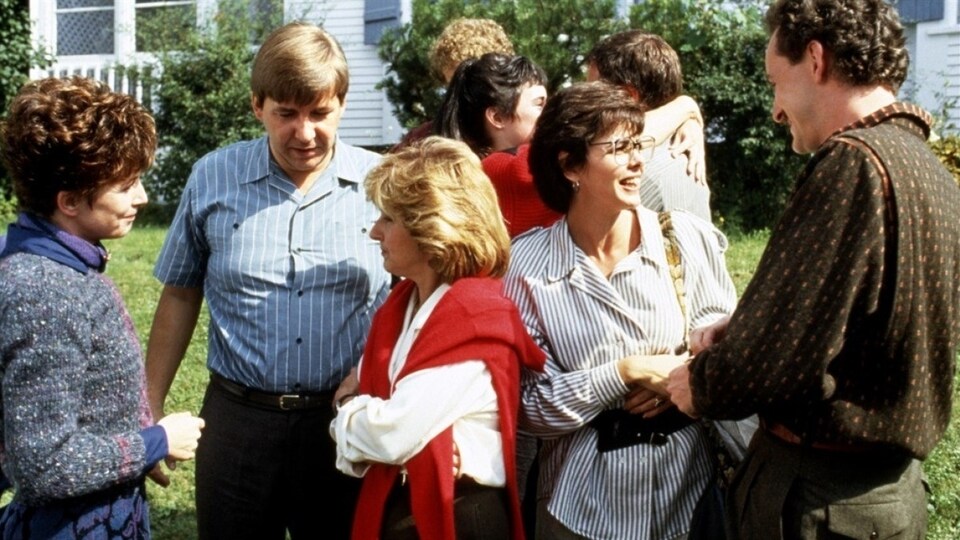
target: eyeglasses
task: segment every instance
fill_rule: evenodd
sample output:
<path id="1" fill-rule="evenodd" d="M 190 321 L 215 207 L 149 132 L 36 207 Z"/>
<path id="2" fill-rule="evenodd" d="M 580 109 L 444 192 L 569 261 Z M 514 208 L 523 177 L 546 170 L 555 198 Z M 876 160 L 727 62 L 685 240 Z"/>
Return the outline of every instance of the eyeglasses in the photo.
<path id="1" fill-rule="evenodd" d="M 650 161 L 654 155 L 655 141 L 654 137 L 644 136 L 645 137 L 621 138 L 617 138 L 609 141 L 605 141 L 589 143 L 589 146 L 595 146 L 604 145 L 612 148 L 612 152 L 615 162 L 620 165 L 627 165 L 630 161 L 630 156 L 635 152 L 639 152 L 640 159 L 641 163 L 646 163 Z"/>

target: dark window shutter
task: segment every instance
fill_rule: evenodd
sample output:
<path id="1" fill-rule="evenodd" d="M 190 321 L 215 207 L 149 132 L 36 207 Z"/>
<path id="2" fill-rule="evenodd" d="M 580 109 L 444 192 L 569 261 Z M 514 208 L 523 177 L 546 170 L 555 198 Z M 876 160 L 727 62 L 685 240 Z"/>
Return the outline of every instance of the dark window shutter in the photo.
<path id="1" fill-rule="evenodd" d="M 367 45 L 377 45 L 383 32 L 387 29 L 399 26 L 400 22 L 400 0 L 365 0 L 364 11 L 364 43 Z"/>
<path id="2" fill-rule="evenodd" d="M 944 4 L 943 0 L 897 0 L 897 6 L 902 22 L 907 23 L 916 23 L 943 20 L 944 15 Z"/>

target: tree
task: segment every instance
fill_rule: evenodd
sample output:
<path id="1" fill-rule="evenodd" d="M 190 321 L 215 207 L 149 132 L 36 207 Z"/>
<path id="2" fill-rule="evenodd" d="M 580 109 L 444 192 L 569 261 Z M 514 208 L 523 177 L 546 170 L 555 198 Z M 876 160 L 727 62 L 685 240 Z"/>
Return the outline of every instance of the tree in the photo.
<path id="1" fill-rule="evenodd" d="M 630 9 L 630 26 L 658 33 L 677 50 L 684 70 L 684 91 L 699 102 L 706 122 L 708 168 L 713 196 L 713 210 L 725 223 L 727 229 L 752 230 L 771 226 L 780 214 L 793 185 L 793 180 L 805 160 L 791 151 L 788 131 L 770 121 L 772 95 L 765 74 L 764 59 L 767 37 L 763 24 L 763 13 L 757 1 L 741 0 L 734 4 L 727 0 L 649 0 Z"/>
<path id="2" fill-rule="evenodd" d="M 268 32 L 281 24 L 281 10 L 270 11 L 266 16 L 250 17 L 252 0 L 219 1 L 217 12 L 209 23 L 200 27 L 177 18 L 186 12 L 171 12 L 166 16 L 149 21 L 150 28 L 143 28 L 143 34 L 151 36 L 150 47 L 157 52 L 156 63 L 126 69 L 138 71 L 155 93 L 151 97 L 160 148 L 155 165 L 147 173 L 146 182 L 152 195 L 168 203 L 178 201 L 194 163 L 206 153 L 230 143 L 262 135 L 262 128 L 251 112 L 249 79 L 255 48 L 251 43 L 259 43 Z M 187 30 L 173 32 L 168 29 Z"/>
<path id="3" fill-rule="evenodd" d="M 42 49 L 35 49 L 31 41 L 30 22 L 26 2 L 22 0 L 0 0 L 0 105 L 2 109 L 0 115 L 5 116 L 9 102 L 28 78 L 30 67 L 44 68 L 50 65 L 52 61 L 50 54 Z M 11 192 L 10 180 L 0 164 L 0 202 L 10 196 Z"/>
<path id="4" fill-rule="evenodd" d="M 562 85 L 583 78 L 582 68 L 584 57 L 600 38 L 625 27 L 624 22 L 616 17 L 616 5 L 612 0 L 413 0 L 412 22 L 386 32 L 379 43 L 379 55 L 392 71 L 380 84 L 393 106 L 395 114 L 403 125 L 412 127 L 430 118 L 438 110 L 441 99 L 440 81 L 430 76 L 429 52 L 433 42 L 450 20 L 459 17 L 488 18 L 497 21 L 511 37 L 517 53 L 527 56 L 544 68 L 548 76 L 548 91 L 554 91 Z"/>

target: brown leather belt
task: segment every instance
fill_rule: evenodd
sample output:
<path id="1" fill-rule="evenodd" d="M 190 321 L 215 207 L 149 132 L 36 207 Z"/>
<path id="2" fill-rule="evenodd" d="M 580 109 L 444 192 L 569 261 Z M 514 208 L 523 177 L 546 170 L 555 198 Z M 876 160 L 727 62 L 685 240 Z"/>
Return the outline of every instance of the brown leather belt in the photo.
<path id="1" fill-rule="evenodd" d="M 330 407 L 334 393 L 333 391 L 314 393 L 270 393 L 261 391 L 244 386 L 223 377 L 211 371 L 210 378 L 211 382 L 228 393 L 239 398 L 244 401 L 272 409 L 284 411 L 291 411 L 311 409 L 322 407 Z"/>
<path id="2" fill-rule="evenodd" d="M 764 429 L 779 439 L 790 444 L 800 446 L 807 446 L 811 448 L 830 452 L 853 453 L 869 453 L 878 451 L 878 447 L 862 444 L 859 445 L 829 442 L 811 442 L 805 441 L 783 424 L 772 422 L 763 422 L 762 424 Z"/>

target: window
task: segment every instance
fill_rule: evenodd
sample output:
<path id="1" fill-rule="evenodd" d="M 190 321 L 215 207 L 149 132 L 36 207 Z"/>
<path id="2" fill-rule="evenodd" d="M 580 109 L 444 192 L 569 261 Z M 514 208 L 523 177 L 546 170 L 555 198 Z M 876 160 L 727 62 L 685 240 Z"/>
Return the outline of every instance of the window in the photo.
<path id="1" fill-rule="evenodd" d="M 114 22 L 115 13 L 112 0 L 57 0 L 56 18 L 57 24 L 57 39 L 56 50 L 59 55 L 114 54 L 115 27 Z"/>
<path id="2" fill-rule="evenodd" d="M 149 0 L 137 0 L 135 5 L 136 31 L 136 52 L 150 52 L 165 49 L 177 49 L 182 40 L 197 24 L 196 15 L 197 11 L 196 0 L 169 0 L 165 1 Z"/>

